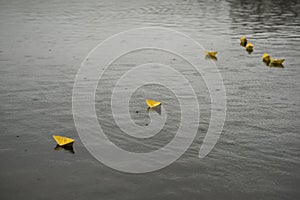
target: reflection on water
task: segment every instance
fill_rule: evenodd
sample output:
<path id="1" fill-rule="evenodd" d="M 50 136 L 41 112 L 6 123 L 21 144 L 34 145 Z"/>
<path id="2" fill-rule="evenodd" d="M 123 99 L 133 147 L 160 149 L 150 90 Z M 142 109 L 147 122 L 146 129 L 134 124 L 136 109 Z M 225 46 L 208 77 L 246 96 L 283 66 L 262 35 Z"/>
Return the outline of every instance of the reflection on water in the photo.
<path id="1" fill-rule="evenodd" d="M 295 0 L 287 1 L 269 0 L 259 1 L 229 0 L 230 4 L 230 9 L 229 13 L 232 20 L 232 27 L 235 31 L 237 29 L 240 31 L 244 30 L 248 33 L 255 33 L 275 32 L 280 33 L 281 31 L 285 32 L 289 30 L 291 35 L 297 32 L 297 28 L 299 25 L 300 20 L 299 15 L 299 1 Z"/>
<path id="2" fill-rule="evenodd" d="M 241 41 L 240 46 L 245 47 L 246 47 L 247 43 L 246 42 L 242 42 Z"/>
<path id="3" fill-rule="evenodd" d="M 64 150 L 68 151 L 73 154 L 75 154 L 74 148 L 73 147 L 73 143 L 71 144 L 64 145 L 62 146 L 58 145 L 53 149 L 59 151 L 60 150 Z"/>
<path id="4" fill-rule="evenodd" d="M 149 106 L 147 110 L 149 112 L 153 112 L 154 111 L 160 115 L 161 115 L 161 105 L 151 108 Z"/>
<path id="5" fill-rule="evenodd" d="M 250 56 L 251 53 L 252 55 L 253 50 L 254 49 L 246 49 L 246 50 Z"/>
<path id="6" fill-rule="evenodd" d="M 270 67 L 280 68 L 284 68 L 284 65 L 282 64 L 276 64 L 272 63 L 271 62 Z"/>
<path id="7" fill-rule="evenodd" d="M 263 61 L 266 66 L 269 66 L 270 62 L 271 61 L 267 61 L 263 60 Z"/>
<path id="8" fill-rule="evenodd" d="M 216 56 L 212 56 L 206 55 L 205 58 L 207 60 L 212 60 L 217 61 L 218 60 Z"/>

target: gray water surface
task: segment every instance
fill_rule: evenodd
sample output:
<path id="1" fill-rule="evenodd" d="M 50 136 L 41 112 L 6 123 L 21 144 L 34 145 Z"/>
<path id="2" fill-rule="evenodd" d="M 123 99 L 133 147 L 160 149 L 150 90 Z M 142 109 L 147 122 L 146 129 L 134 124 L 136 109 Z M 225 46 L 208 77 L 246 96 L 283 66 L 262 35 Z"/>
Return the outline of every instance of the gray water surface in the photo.
<path id="1" fill-rule="evenodd" d="M 97 0 L 81 1 L 77 0 L 67 1 L 1 0 L 0 5 L 0 153 L 1 158 L 0 171 L 0 199 L 7 199 L 184 199 L 299 199 L 300 171 L 299 129 L 300 75 L 299 57 L 300 47 L 300 3 L 296 1 L 277 1 L 273 0 L 245 2 L 241 0 L 217 1 L 193 1 L 187 0 L 145 1 Z M 210 99 L 205 83 L 199 74 L 180 58 L 168 53 L 148 50 L 132 53 L 117 60 L 106 73 L 106 79 L 100 81 L 96 95 L 96 108 L 99 122 L 110 139 L 121 147 L 130 151 L 141 152 L 153 151 L 165 145 L 175 136 L 180 120 L 180 113 L 175 96 L 166 88 L 156 85 L 149 85 L 136 91 L 130 102 L 130 110 L 132 118 L 138 124 L 143 126 L 150 122 L 143 103 L 143 93 L 148 92 L 165 102 L 169 117 L 163 131 L 151 140 L 137 140 L 122 133 L 113 120 L 109 105 L 113 86 L 120 75 L 133 66 L 145 62 L 153 62 L 169 64 L 186 76 L 193 85 L 199 101 L 201 114 L 198 135 L 191 146 L 180 159 L 164 169 L 146 174 L 128 174 L 111 169 L 93 158 L 82 144 L 77 133 L 72 116 L 72 89 L 77 71 L 87 54 L 100 42 L 112 35 L 122 31 L 148 26 L 167 27 L 185 33 L 197 41 L 206 49 L 218 51 L 218 60 L 216 64 L 222 74 L 227 96 L 227 115 L 222 134 L 217 144 L 207 157 L 199 160 L 198 153 L 209 124 L 210 112 Z M 75 154 L 63 150 L 55 151 L 55 142 L 52 138 L 52 134 L 65 135 L 75 139 L 74 149 Z M 265 51 L 277 58 L 285 58 L 284 68 L 270 68 L 261 63 L 261 56 Z M 245 34 L 254 45 L 254 52 L 250 55 L 239 44 L 239 37 Z M 199 57 L 204 58 L 203 52 L 199 52 Z"/>

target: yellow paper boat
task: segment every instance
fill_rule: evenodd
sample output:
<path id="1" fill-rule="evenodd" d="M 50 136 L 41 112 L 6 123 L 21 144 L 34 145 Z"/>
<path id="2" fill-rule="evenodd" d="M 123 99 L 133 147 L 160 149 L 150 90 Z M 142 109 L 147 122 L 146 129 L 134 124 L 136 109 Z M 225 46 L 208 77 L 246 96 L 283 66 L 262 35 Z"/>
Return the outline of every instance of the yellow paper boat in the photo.
<path id="1" fill-rule="evenodd" d="M 245 47 L 247 43 L 247 40 L 245 36 L 243 36 L 240 38 L 240 42 L 241 46 L 244 46 Z"/>
<path id="2" fill-rule="evenodd" d="M 269 54 L 265 53 L 264 53 L 262 57 L 263 61 L 263 62 L 270 63 L 270 58 Z"/>
<path id="3" fill-rule="evenodd" d="M 215 57 L 217 53 L 218 52 L 212 51 L 205 51 L 206 56 Z"/>
<path id="4" fill-rule="evenodd" d="M 254 45 L 252 43 L 248 43 L 246 46 L 246 50 L 250 52 L 253 51 Z"/>
<path id="5" fill-rule="evenodd" d="M 282 63 L 283 63 L 285 59 L 276 59 L 270 58 L 270 64 L 275 65 L 282 65 Z"/>
<path id="6" fill-rule="evenodd" d="M 247 41 L 246 36 L 242 36 L 240 39 L 241 43 L 243 42 L 244 43 L 248 42 Z"/>
<path id="7" fill-rule="evenodd" d="M 156 107 L 162 104 L 161 103 L 161 102 L 156 101 L 148 99 L 146 99 L 146 104 L 151 108 Z"/>
<path id="8" fill-rule="evenodd" d="M 70 138 L 54 135 L 53 136 L 54 140 L 56 141 L 59 146 L 61 146 L 73 143 L 74 141 L 75 140 Z"/>

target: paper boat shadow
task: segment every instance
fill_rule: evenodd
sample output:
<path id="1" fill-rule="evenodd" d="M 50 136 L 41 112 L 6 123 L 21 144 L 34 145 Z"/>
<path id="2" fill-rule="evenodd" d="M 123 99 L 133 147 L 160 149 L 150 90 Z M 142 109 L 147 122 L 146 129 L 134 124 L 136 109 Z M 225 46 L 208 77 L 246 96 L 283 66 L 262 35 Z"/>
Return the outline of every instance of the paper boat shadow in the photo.
<path id="1" fill-rule="evenodd" d="M 217 61 L 218 60 L 216 56 L 212 56 L 206 55 L 205 58 L 207 60 L 212 60 Z"/>
<path id="2" fill-rule="evenodd" d="M 161 105 L 151 108 L 149 106 L 147 110 L 149 112 L 154 111 L 158 113 L 160 116 L 161 114 Z"/>
<path id="3" fill-rule="evenodd" d="M 267 61 L 263 60 L 263 61 L 266 66 L 269 66 L 270 62 L 271 61 Z"/>
<path id="4" fill-rule="evenodd" d="M 246 47 L 247 43 L 248 42 L 240 42 L 240 46 L 245 47 Z"/>
<path id="5" fill-rule="evenodd" d="M 61 146 L 57 144 L 55 148 L 53 149 L 57 151 L 59 150 L 62 150 L 63 149 L 70 152 L 70 153 L 75 154 L 74 148 L 73 147 L 73 143 L 72 143 L 65 145 Z"/>
<path id="6" fill-rule="evenodd" d="M 277 64 L 271 63 L 270 65 L 271 69 L 272 67 L 277 68 L 284 68 L 283 64 Z"/>
<path id="7" fill-rule="evenodd" d="M 253 53 L 253 49 L 246 49 L 246 51 L 247 51 L 249 55 Z"/>

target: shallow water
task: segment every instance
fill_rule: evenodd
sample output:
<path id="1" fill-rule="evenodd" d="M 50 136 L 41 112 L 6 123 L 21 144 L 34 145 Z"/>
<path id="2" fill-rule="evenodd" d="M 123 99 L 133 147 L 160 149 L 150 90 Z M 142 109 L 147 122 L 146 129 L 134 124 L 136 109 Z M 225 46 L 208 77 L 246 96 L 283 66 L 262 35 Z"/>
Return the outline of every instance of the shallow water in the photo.
<path id="1" fill-rule="evenodd" d="M 246 3 L 240 0 L 222 1 L 123 1 L 117 0 L 94 1 L 37 1 L 0 1 L 0 8 L 0 75 L 0 119 L 0 153 L 2 160 L 0 167 L 0 199 L 175 199 L 288 199 L 299 199 L 300 172 L 299 141 L 300 76 L 299 59 L 300 44 L 299 13 L 300 4 L 296 1 L 253 1 Z M 198 135 L 189 149 L 179 160 L 167 167 L 155 172 L 143 174 L 127 174 L 111 169 L 94 159 L 82 144 L 76 131 L 72 114 L 72 90 L 77 70 L 89 51 L 106 38 L 121 31 L 147 26 L 167 27 L 183 32 L 197 41 L 205 48 L 219 51 L 216 63 L 223 77 L 227 98 L 227 115 L 222 134 L 217 144 L 207 157 L 199 160 L 198 152 L 209 123 L 210 111 L 210 101 L 208 92 L 204 82 L 199 75 L 185 63 L 172 55 L 150 50 L 133 53 L 117 60 L 107 72 L 107 78 L 99 82 L 96 96 L 97 114 L 101 125 L 112 141 L 127 150 L 139 152 L 153 151 L 165 145 L 174 135 L 180 120 L 180 115 L 173 93 L 160 86 L 150 85 L 143 88 L 143 92 L 150 92 L 165 102 L 171 114 L 164 128 L 164 132 L 151 140 L 140 141 L 121 133 L 113 121 L 109 104 L 112 87 L 119 76 L 132 66 L 144 62 L 154 62 L 171 64 L 188 78 L 194 85 L 200 103 L 201 115 Z M 137 90 L 130 102 L 131 118 L 141 125 L 149 123 L 148 115 L 140 102 L 143 98 L 141 90 Z M 55 151 L 56 145 L 50 135 L 63 134 L 76 139 L 74 147 L 75 155 L 63 150 Z M 261 63 L 261 56 L 265 51 L 277 58 L 285 58 L 284 68 L 270 68 Z M 253 54 L 248 54 L 239 44 L 240 35 L 246 35 L 255 46 Z"/>

